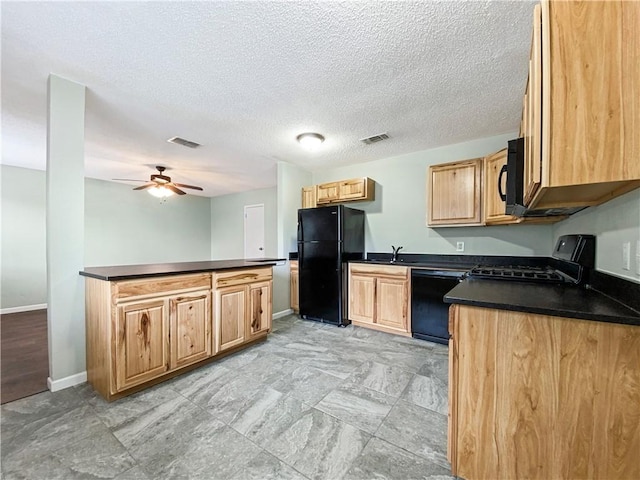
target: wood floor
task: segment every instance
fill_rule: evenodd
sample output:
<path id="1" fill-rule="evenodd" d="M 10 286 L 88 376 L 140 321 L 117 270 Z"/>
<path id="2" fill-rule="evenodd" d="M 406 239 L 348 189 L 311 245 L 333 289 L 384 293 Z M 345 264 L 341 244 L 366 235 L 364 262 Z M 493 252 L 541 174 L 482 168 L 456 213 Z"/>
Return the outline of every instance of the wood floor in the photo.
<path id="1" fill-rule="evenodd" d="M 2 404 L 47 390 L 48 364 L 47 317 L 47 309 L 34 311 L 0 315 L 0 334 L 1 338 L 0 353 L 0 400 Z"/>

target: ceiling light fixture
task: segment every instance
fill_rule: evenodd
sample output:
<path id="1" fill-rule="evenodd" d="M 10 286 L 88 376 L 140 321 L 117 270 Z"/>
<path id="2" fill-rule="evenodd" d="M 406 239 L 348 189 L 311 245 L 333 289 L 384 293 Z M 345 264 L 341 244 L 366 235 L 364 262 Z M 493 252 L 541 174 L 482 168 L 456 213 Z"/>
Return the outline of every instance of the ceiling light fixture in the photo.
<path id="1" fill-rule="evenodd" d="M 159 198 L 163 198 L 168 197 L 174 194 L 175 193 L 165 186 L 161 185 L 160 185 L 148 189 L 147 191 L 153 196 Z"/>
<path id="2" fill-rule="evenodd" d="M 295 137 L 302 147 L 308 150 L 315 150 L 323 143 L 325 139 L 322 135 L 317 133 L 307 132 L 308 133 L 303 133 Z"/>

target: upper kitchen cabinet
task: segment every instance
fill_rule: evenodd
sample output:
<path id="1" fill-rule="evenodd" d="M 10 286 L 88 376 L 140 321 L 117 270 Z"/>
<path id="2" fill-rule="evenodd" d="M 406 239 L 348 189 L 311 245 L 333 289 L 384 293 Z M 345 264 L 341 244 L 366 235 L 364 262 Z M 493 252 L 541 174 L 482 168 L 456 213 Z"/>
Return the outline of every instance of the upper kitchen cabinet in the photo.
<path id="1" fill-rule="evenodd" d="M 506 192 L 506 172 L 502 169 L 506 167 L 507 159 L 507 149 L 504 149 L 491 155 L 485 157 L 484 168 L 484 215 L 486 224 L 509 224 L 518 222 L 518 218 L 512 215 L 505 214 L 506 206 L 506 201 L 500 196 Z"/>
<path id="2" fill-rule="evenodd" d="M 428 215 L 427 222 L 428 226 L 459 226 L 480 225 L 482 221 L 482 199 L 481 195 L 483 162 L 482 158 L 430 166 L 428 175 L 427 196 L 428 200 L 427 209 Z"/>
<path id="3" fill-rule="evenodd" d="M 375 192 L 375 182 L 371 179 L 367 177 L 358 178 L 320 184 L 315 187 L 317 205 L 348 202 L 355 201 L 373 201 Z M 303 191 L 303 200 L 304 198 L 304 189 Z"/>
<path id="4" fill-rule="evenodd" d="M 314 184 L 313 186 L 303 187 L 302 190 L 302 208 L 312 208 L 316 207 L 316 187 Z"/>
<path id="5" fill-rule="evenodd" d="M 597 205 L 640 186 L 640 95 L 638 89 L 640 74 L 640 37 L 637 32 L 640 21 L 640 2 L 616 1 L 600 1 L 588 2 L 543 0 L 534 13 L 534 25 L 527 93 L 525 97 L 522 128 L 525 138 L 525 203 L 529 208 L 542 209 Z"/>
<path id="6" fill-rule="evenodd" d="M 335 202 L 339 201 L 339 182 L 331 182 L 329 183 L 320 184 L 316 186 L 316 204 L 323 204 Z"/>
<path id="7" fill-rule="evenodd" d="M 568 218 L 561 215 L 541 217 L 534 216 L 530 217 L 519 217 L 512 215 L 506 213 L 506 181 L 507 149 L 501 150 L 484 158 L 484 171 L 483 190 L 484 206 L 483 213 L 485 225 L 495 225 L 543 223 L 552 223 Z"/>

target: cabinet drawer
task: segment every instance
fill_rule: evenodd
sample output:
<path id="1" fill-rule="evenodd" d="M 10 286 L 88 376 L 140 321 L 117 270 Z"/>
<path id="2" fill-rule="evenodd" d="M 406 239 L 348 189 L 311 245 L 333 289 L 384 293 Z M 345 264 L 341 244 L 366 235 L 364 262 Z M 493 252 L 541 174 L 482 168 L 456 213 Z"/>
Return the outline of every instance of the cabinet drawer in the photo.
<path id="1" fill-rule="evenodd" d="M 374 264 L 376 265 L 358 264 L 352 263 L 350 266 L 350 272 L 353 274 L 379 276 L 403 279 L 407 279 L 408 277 L 409 268 L 392 265 L 384 265 Z"/>
<path id="2" fill-rule="evenodd" d="M 263 268 L 247 269 L 216 273 L 213 280 L 215 289 L 223 287 L 246 284 L 261 281 L 272 280 L 272 271 L 271 267 L 265 267 Z"/>
<path id="3" fill-rule="evenodd" d="M 115 283 L 114 288 L 114 294 L 117 300 L 129 299 L 133 297 L 146 297 L 173 292 L 178 292 L 207 289 L 211 289 L 211 274 L 206 273 L 204 274 L 180 275 L 157 278 L 149 278 L 119 282 Z"/>

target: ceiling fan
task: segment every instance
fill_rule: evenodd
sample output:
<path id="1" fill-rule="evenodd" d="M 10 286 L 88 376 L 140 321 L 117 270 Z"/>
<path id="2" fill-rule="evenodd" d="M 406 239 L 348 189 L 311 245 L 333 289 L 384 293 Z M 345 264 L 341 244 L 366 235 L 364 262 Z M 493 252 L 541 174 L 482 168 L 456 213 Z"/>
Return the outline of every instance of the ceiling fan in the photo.
<path id="1" fill-rule="evenodd" d="M 148 189 L 149 193 L 157 197 L 167 197 L 174 194 L 183 195 L 187 194 L 181 188 L 203 191 L 203 188 L 196 186 L 172 182 L 171 178 L 163 173 L 167 168 L 163 166 L 155 166 L 156 170 L 160 173 L 150 175 L 150 181 L 144 185 L 135 188 L 132 190 L 144 190 Z M 141 180 L 119 179 L 115 179 L 113 180 L 128 181 L 139 181 Z"/>

